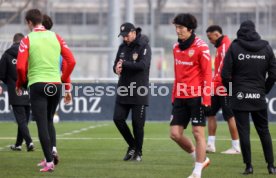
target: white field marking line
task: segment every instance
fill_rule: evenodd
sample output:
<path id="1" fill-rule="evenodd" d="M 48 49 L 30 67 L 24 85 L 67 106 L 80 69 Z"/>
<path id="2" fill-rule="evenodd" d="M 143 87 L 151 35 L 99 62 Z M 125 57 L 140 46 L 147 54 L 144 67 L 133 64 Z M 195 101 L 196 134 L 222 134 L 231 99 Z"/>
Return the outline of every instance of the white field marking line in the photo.
<path id="1" fill-rule="evenodd" d="M 96 138 L 90 137 L 57 137 L 57 139 L 62 140 L 123 140 L 123 138 L 117 137 L 112 138 L 110 137 L 94 137 Z M 146 140 L 152 140 L 157 141 L 162 140 L 160 141 L 164 140 L 166 141 L 168 140 L 172 140 L 169 138 L 155 138 L 147 137 L 143 139 Z M 0 140 L 12 140 L 16 138 L 13 137 L 0 137 Z M 221 141 L 231 141 L 231 139 L 216 138 L 216 140 Z M 254 139 L 250 139 L 250 141 L 256 142 L 254 141 L 260 141 L 259 139 L 255 138 Z M 276 139 L 272 139 L 273 142 L 276 142 Z M 35 137 L 34 140 L 37 141 L 39 140 Z"/>
<path id="2" fill-rule="evenodd" d="M 57 135 L 56 136 L 57 138 L 60 137 L 71 135 L 83 132 L 88 130 L 97 128 L 107 126 L 110 124 L 100 124 L 98 125 L 94 125 L 84 128 L 82 128 L 78 130 L 74 130 L 70 132 L 65 133 Z"/>
<path id="3" fill-rule="evenodd" d="M 61 137 L 71 135 L 86 131 L 92 129 L 98 128 L 101 127 L 107 126 L 110 124 L 101 124 L 99 125 L 94 125 L 84 128 L 82 128 L 78 130 L 74 130 L 70 132 L 64 133 L 56 136 L 58 140 L 59 139 L 64 139 Z M 14 137 L 0 137 L 0 140 L 13 140 L 17 138 Z M 6 148 L 11 146 L 9 145 L 7 145 L 3 147 L 0 147 L 0 151 L 1 151 Z M 33 140 L 33 142 L 35 142 L 39 141 L 38 138 L 34 137 Z"/>

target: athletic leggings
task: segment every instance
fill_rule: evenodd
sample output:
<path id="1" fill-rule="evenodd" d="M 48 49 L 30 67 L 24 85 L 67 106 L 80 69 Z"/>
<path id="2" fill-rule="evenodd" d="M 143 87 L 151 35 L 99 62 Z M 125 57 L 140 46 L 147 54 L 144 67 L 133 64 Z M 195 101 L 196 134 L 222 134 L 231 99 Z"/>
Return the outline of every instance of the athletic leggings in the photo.
<path id="1" fill-rule="evenodd" d="M 53 117 L 60 99 L 61 93 L 61 84 L 34 83 L 30 87 L 30 97 L 32 113 L 33 117 L 37 124 L 38 132 L 39 139 L 42 147 L 43 152 L 47 162 L 49 162 L 53 161 L 52 150 L 53 145 L 55 145 L 56 139 L 56 134 L 53 122 Z"/>

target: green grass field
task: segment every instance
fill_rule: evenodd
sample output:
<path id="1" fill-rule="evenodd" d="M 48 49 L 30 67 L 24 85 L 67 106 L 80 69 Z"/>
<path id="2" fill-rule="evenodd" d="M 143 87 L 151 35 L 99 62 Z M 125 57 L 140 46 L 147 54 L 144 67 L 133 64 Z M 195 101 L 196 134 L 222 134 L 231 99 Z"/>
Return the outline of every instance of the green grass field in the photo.
<path id="1" fill-rule="evenodd" d="M 15 143 L 16 124 L 12 122 L 0 122 L 0 178 L 37 178 L 41 177 L 46 178 L 127 178 L 184 178 L 189 176 L 193 168 L 192 158 L 178 147 L 174 142 L 169 139 L 168 135 L 169 127 L 167 122 L 147 122 L 145 129 L 145 136 L 142 162 L 124 162 L 122 159 L 125 153 L 127 146 L 112 122 L 63 122 L 56 124 L 58 149 L 61 160 L 53 173 L 40 173 L 36 164 L 44 157 L 39 143 L 37 137 L 36 124 L 30 123 L 31 134 L 35 142 L 36 150 L 33 152 L 26 152 L 26 147 L 20 152 L 10 151 L 7 146 Z M 231 178 L 246 177 L 241 175 L 244 168 L 241 155 L 224 155 L 219 153 L 231 147 L 231 143 L 227 125 L 223 122 L 218 125 L 217 140 L 217 153 L 208 155 L 211 160 L 211 165 L 203 171 L 203 177 L 208 178 Z M 254 175 L 249 177 L 260 178 L 269 177 L 264 159 L 260 142 L 256 134 L 254 127 L 251 127 L 251 138 L 252 154 L 254 170 Z M 276 124 L 270 124 L 272 138 L 276 138 Z M 186 133 L 191 137 L 190 126 Z"/>

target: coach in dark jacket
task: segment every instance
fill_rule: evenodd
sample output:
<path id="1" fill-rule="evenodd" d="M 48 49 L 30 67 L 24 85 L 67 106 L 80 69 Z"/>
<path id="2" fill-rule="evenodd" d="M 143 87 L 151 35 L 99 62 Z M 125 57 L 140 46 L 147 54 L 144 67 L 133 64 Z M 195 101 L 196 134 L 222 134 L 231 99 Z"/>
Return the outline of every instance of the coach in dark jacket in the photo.
<path id="1" fill-rule="evenodd" d="M 253 22 L 249 20 L 242 23 L 237 33 L 237 38 L 232 43 L 225 57 L 224 64 L 222 71 L 222 77 L 224 85 L 229 88 L 229 82 L 232 82 L 233 89 L 230 104 L 234 113 L 239 134 L 244 164 L 246 164 L 246 168 L 244 174 L 253 174 L 253 168 L 251 162 L 250 129 L 249 116 L 250 113 L 262 144 L 263 150 L 269 174 L 276 174 L 276 170 L 274 166 L 274 158 L 271 138 L 268 126 L 267 111 L 267 105 L 265 96 L 272 88 L 276 79 L 276 60 L 273 51 L 268 42 L 261 39 L 259 35 L 255 30 L 255 26 Z"/>
<path id="2" fill-rule="evenodd" d="M 128 150 L 124 158 L 125 161 L 130 160 L 141 161 L 143 140 L 144 134 L 145 112 L 145 108 L 148 104 L 148 94 L 149 76 L 151 56 L 151 49 L 149 45 L 149 41 L 147 37 L 141 34 L 141 28 L 135 28 L 133 24 L 129 23 L 123 23 L 120 28 L 120 32 L 119 36 L 123 36 L 123 43 L 119 47 L 114 63 L 113 70 L 119 77 L 118 86 L 118 91 L 124 91 L 119 88 L 125 88 L 128 92 L 117 92 L 115 108 L 113 119 L 118 129 L 125 139 L 129 146 Z M 129 128 L 126 123 L 126 120 L 131 109 L 132 113 L 132 122 L 134 138 L 132 135 Z"/>
<path id="3" fill-rule="evenodd" d="M 20 40 L 25 36 L 19 33 L 14 35 L 13 41 L 13 45 L 5 51 L 1 58 L 0 63 L 0 79 L 6 84 L 8 89 L 9 103 L 12 107 L 18 126 L 17 139 L 15 145 L 11 145 L 10 149 L 20 151 L 24 139 L 26 143 L 27 147 L 27 151 L 33 151 L 34 148 L 28 127 L 28 124 L 30 113 L 29 95 L 27 90 L 23 90 L 20 96 L 16 95 L 15 89 L 17 77 L 16 69 L 17 57 L 19 46 Z"/>

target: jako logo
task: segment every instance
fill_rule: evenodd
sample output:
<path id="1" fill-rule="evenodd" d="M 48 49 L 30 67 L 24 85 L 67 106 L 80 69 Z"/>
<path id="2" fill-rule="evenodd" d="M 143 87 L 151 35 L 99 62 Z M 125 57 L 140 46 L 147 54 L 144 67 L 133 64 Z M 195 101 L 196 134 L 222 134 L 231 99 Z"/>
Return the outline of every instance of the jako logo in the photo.
<path id="1" fill-rule="evenodd" d="M 244 96 L 243 92 L 238 92 L 237 95 L 236 95 L 238 100 L 242 100 L 244 97 Z"/>
<path id="2" fill-rule="evenodd" d="M 260 99 L 261 95 L 258 93 L 246 93 L 246 94 L 245 98 L 248 99 Z"/>
<path id="3" fill-rule="evenodd" d="M 238 100 L 241 100 L 245 98 L 246 99 L 260 99 L 261 97 L 262 96 L 258 93 L 246 93 L 245 96 L 243 92 L 238 92 L 237 95 L 236 94 Z"/>

